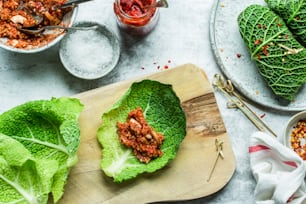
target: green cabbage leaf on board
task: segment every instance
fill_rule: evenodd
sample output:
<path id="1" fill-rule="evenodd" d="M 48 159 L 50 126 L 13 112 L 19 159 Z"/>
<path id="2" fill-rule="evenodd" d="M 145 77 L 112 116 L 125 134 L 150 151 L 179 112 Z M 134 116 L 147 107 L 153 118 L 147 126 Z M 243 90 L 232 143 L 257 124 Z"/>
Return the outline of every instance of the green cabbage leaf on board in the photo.
<path id="1" fill-rule="evenodd" d="M 27 203 L 34 204 L 47 203 L 52 184 L 52 179 L 59 167 L 57 160 L 50 160 L 46 159 L 42 160 L 35 159 L 31 153 L 19 142 L 9 136 L 4 135 L 0 133 L 0 184 L 1 188 L 0 195 L 0 203 Z"/>
<path id="2" fill-rule="evenodd" d="M 306 49 L 295 39 L 283 20 L 269 8 L 261 5 L 251 5 L 241 12 L 238 18 L 239 31 L 245 43 L 249 50 L 251 57 L 251 59 L 255 61 L 260 74 L 261 74 L 275 95 L 284 99 L 291 101 L 294 99 L 300 88 L 306 81 Z"/>
<path id="3" fill-rule="evenodd" d="M 269 7 L 283 19 L 293 34 L 297 36 L 301 41 L 301 42 L 306 43 L 306 1 L 304 0 L 265 0 Z"/>
<path id="4" fill-rule="evenodd" d="M 41 100 L 31 101 L 13 108 L 5 112 L 0 115 L 0 133 L 4 134 L 21 143 L 31 154 L 35 160 L 51 160 L 56 161 L 58 167 L 52 178 L 51 192 L 53 197 L 53 201 L 56 202 L 60 199 L 63 194 L 67 178 L 71 167 L 77 163 L 77 152 L 80 142 L 80 131 L 78 119 L 83 107 L 83 106 L 78 99 L 62 97 L 60 98 L 53 98 L 50 100 Z M 49 166 L 45 166 L 45 168 L 54 168 Z M 16 149 L 11 149 L 13 153 Z M 0 195 L 0 203 L 2 197 Z"/>
<path id="5" fill-rule="evenodd" d="M 97 133 L 98 139 L 102 147 L 102 154 L 101 167 L 107 176 L 112 177 L 115 182 L 121 182 L 135 177 L 139 174 L 146 172 L 153 172 L 163 167 L 171 160 L 175 158 L 178 149 L 186 134 L 186 117 L 179 100 L 171 85 L 165 84 L 156 81 L 146 80 L 142 81 L 133 83 L 126 93 L 113 106 L 113 107 L 102 115 L 102 124 Z M 139 161 L 130 149 L 120 143 L 116 125 L 117 122 L 125 122 L 129 112 L 137 108 L 137 107 L 141 107 L 144 113 L 144 116 L 149 125 L 153 127 L 155 131 L 164 135 L 164 141 L 161 147 L 163 154 L 162 156 L 154 159 L 146 164 Z"/>

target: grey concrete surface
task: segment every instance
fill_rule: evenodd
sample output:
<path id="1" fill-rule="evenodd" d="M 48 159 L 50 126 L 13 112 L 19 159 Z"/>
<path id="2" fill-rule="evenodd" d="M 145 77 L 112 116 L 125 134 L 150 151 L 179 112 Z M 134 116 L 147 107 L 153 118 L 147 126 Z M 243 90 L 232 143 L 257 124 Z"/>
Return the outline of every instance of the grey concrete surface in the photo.
<path id="1" fill-rule="evenodd" d="M 162 68 L 166 65 L 170 68 L 187 63 L 192 63 L 202 68 L 206 73 L 210 81 L 214 75 L 221 72 L 215 60 L 210 43 L 209 32 L 210 14 L 214 1 L 192 0 L 169 0 L 169 8 L 161 10 L 159 23 L 153 32 L 142 38 L 126 35 L 119 32 L 113 12 L 113 0 L 95 0 L 90 2 L 80 5 L 77 21 L 88 20 L 93 20 L 106 25 L 118 35 L 122 50 L 119 62 L 115 69 L 106 76 L 102 78 L 90 81 L 77 78 L 68 73 L 63 66 L 59 58 L 59 44 L 42 53 L 32 54 L 16 54 L 0 49 L 0 113 L 29 100 L 42 99 L 49 99 L 53 96 L 69 96 L 98 87 L 124 80 L 133 78 L 160 71 L 158 67 Z M 218 192 L 207 197 L 179 203 L 254 203 L 254 194 L 255 182 L 252 176 L 249 163 L 248 144 L 250 135 L 257 130 L 239 110 L 226 108 L 227 99 L 220 93 L 216 92 L 217 101 L 228 133 L 230 137 L 237 162 L 235 172 L 229 183 Z M 266 114 L 264 119 L 278 134 L 282 133 L 285 123 L 293 113 L 285 113 L 270 110 L 254 105 L 254 110 L 260 115 Z M 104 50 L 97 50 L 98 53 Z"/>

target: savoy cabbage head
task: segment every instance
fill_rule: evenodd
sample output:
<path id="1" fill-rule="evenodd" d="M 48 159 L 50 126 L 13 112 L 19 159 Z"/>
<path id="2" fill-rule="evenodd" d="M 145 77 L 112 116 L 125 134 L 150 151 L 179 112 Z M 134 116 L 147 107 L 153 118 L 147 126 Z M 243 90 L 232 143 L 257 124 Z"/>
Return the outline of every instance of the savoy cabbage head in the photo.
<path id="1" fill-rule="evenodd" d="M 63 194 L 64 188 L 70 169 L 77 161 L 77 150 L 80 143 L 80 130 L 78 120 L 79 115 L 83 108 L 83 106 L 78 99 L 68 98 L 63 97 L 61 98 L 53 98 L 50 100 L 41 100 L 31 101 L 13 108 L 0 115 L 0 133 L 4 134 L 19 142 L 28 150 L 33 158 L 40 161 L 49 160 L 56 161 L 57 169 L 52 178 L 52 184 L 50 192 L 52 193 L 54 202 L 57 202 Z M 54 168 L 52 167 L 46 166 L 43 168 Z M 13 147 L 10 151 L 16 151 Z"/>
<path id="2" fill-rule="evenodd" d="M 178 149 L 186 134 L 186 117 L 184 112 L 181 107 L 180 101 L 173 90 L 171 85 L 163 84 L 156 81 L 144 80 L 140 82 L 134 83 L 118 102 L 113 105 L 113 107 L 102 115 L 102 125 L 98 131 L 98 139 L 102 146 L 102 154 L 101 167 L 107 176 L 113 177 L 115 182 L 121 182 L 135 177 L 139 174 L 146 172 L 153 172 L 163 167 L 171 160 L 175 158 Z M 164 135 L 165 139 L 161 147 L 164 154 L 160 157 L 154 159 L 146 164 L 141 162 L 136 158 L 131 150 L 120 143 L 116 125 L 117 122 L 125 122 L 129 112 L 137 108 L 137 107 L 141 107 L 144 113 L 145 118 L 149 125 L 153 127 L 158 132 Z"/>
<path id="3" fill-rule="evenodd" d="M 292 101 L 302 86 L 306 81 L 306 50 L 294 37 L 282 19 L 269 8 L 261 5 L 250 5 L 242 12 L 240 14 L 238 18 L 239 30 L 244 41 L 249 50 L 252 59 L 256 62 L 259 72 L 263 77 L 275 95 L 287 100 Z"/>

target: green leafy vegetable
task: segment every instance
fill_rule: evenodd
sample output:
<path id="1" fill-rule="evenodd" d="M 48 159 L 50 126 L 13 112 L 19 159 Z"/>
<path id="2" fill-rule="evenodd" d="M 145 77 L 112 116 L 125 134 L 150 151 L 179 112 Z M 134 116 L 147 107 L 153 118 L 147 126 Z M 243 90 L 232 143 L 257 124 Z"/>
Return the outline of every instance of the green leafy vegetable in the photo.
<path id="1" fill-rule="evenodd" d="M 306 43 L 306 1 L 304 0 L 265 0 L 269 7 L 275 12 L 285 21 L 287 25 L 291 30 L 293 34 L 300 38 L 302 42 Z"/>
<path id="2" fill-rule="evenodd" d="M 0 203 L 30 203 L 32 204 L 47 203 L 49 192 L 51 191 L 52 179 L 58 168 L 58 162 L 55 160 L 50 160 L 46 159 L 42 160 L 36 160 L 28 150 L 18 141 L 10 137 L 0 133 L 0 184 L 1 188 L 0 195 Z"/>
<path id="3" fill-rule="evenodd" d="M 32 101 L 18 106 L 0 115 L 0 133 L 7 135 L 21 143 L 31 154 L 35 160 L 52 160 L 56 161 L 59 167 L 52 178 L 52 183 L 51 190 L 54 202 L 57 202 L 63 194 L 64 186 L 70 169 L 77 161 L 77 151 L 80 141 L 80 133 L 78 119 L 79 115 L 83 108 L 83 106 L 78 99 L 64 98 L 53 98 L 50 100 L 42 100 Z M 45 168 L 53 168 L 51 167 L 45 166 Z M 15 151 L 13 148 L 9 151 Z"/>
<path id="4" fill-rule="evenodd" d="M 282 19 L 267 7 L 259 5 L 249 5 L 238 17 L 239 30 L 242 37 L 250 52 L 252 60 L 256 62 L 259 72 L 264 78 L 269 86 L 276 95 L 288 100 L 293 100 L 300 88 L 306 82 L 306 51 L 302 45 L 297 41 L 295 39 Z"/>
<path id="5" fill-rule="evenodd" d="M 153 172 L 163 167 L 171 160 L 175 158 L 178 149 L 186 134 L 186 117 L 180 105 L 180 101 L 173 90 L 171 85 L 167 85 L 156 81 L 144 80 L 137 83 L 133 83 L 131 87 L 113 107 L 102 115 L 102 125 L 98 131 L 98 138 L 103 148 L 102 151 L 102 156 L 101 167 L 107 176 L 113 177 L 115 182 L 121 182 L 135 177 L 139 174 L 146 172 Z M 129 112 L 137 108 L 140 107 L 143 109 L 145 118 L 149 125 L 153 127 L 158 132 L 164 135 L 165 139 L 161 148 L 164 154 L 146 164 L 139 161 L 130 150 L 120 143 L 116 125 L 117 122 L 125 122 Z"/>

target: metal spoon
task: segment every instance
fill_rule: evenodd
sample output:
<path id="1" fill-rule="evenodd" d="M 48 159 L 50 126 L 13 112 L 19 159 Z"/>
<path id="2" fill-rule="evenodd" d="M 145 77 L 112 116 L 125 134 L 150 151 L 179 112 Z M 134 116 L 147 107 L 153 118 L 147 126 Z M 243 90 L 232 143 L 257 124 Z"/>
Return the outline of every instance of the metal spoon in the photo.
<path id="1" fill-rule="evenodd" d="M 32 35 L 38 35 L 40 34 L 46 30 L 55 29 L 72 30 L 93 30 L 98 28 L 98 26 L 97 25 L 86 27 L 68 27 L 56 25 L 54 26 L 46 26 L 36 29 L 16 28 L 20 31 L 27 34 Z"/>
<path id="2" fill-rule="evenodd" d="M 27 7 L 26 6 L 23 1 L 24 0 L 21 0 L 19 3 L 19 5 L 17 9 L 17 10 L 21 10 L 25 11 L 25 12 L 33 17 L 35 21 L 35 24 L 30 25 L 26 26 L 23 25 L 24 28 L 27 28 L 34 27 L 42 23 L 43 19 L 43 17 L 38 15 L 33 11 Z"/>
<path id="3" fill-rule="evenodd" d="M 84 2 L 93 1 L 91 0 L 70 0 L 72 1 L 67 1 L 67 2 L 59 6 L 54 6 L 53 5 L 52 10 L 61 9 L 69 7 L 74 7 L 81 3 L 86 3 Z"/>
<path id="4" fill-rule="evenodd" d="M 38 26 L 39 25 L 43 22 L 44 19 L 43 16 L 38 15 L 38 14 L 24 5 L 24 4 L 23 0 L 21 0 L 19 4 L 18 10 L 24 10 L 30 15 L 32 15 L 35 20 L 35 24 L 27 26 L 22 25 L 22 29 L 26 29 Z M 73 8 L 77 6 L 78 4 L 90 1 L 93 1 L 91 0 L 71 0 L 59 6 L 53 6 L 52 9 L 53 10 L 66 8 L 71 7 Z"/>
<path id="5" fill-rule="evenodd" d="M 144 6 L 143 8 L 145 9 L 150 8 L 159 7 L 168 8 L 168 4 L 167 0 L 160 0 L 158 1 L 153 4 Z"/>

